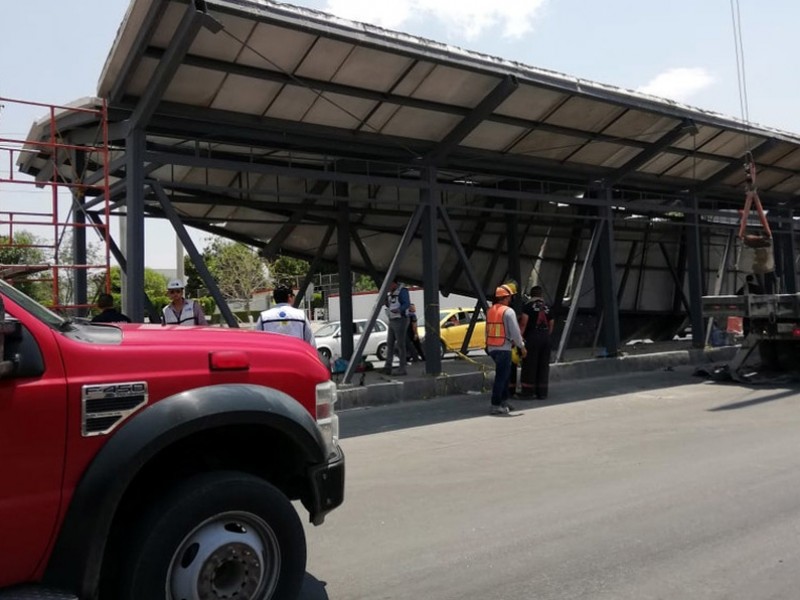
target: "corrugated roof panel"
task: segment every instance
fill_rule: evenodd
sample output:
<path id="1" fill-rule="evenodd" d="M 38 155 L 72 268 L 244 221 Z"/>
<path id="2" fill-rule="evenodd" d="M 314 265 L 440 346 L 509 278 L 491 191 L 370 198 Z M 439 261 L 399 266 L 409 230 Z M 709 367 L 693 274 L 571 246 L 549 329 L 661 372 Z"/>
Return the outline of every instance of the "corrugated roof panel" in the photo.
<path id="1" fill-rule="evenodd" d="M 404 96 L 410 97 L 419 86 L 430 74 L 434 69 L 437 66 L 431 62 L 421 61 L 416 63 L 394 89 L 394 93 Z"/>
<path id="2" fill-rule="evenodd" d="M 774 186 L 786 180 L 788 176 L 787 173 L 770 169 L 758 170 L 756 181 L 757 187 L 764 192 L 768 193 Z M 744 174 L 744 170 L 742 170 L 742 177 Z"/>
<path id="3" fill-rule="evenodd" d="M 764 139 L 753 136 L 747 136 L 737 132 L 725 131 L 710 140 L 698 148 L 700 151 L 736 158 L 743 157 L 746 151 L 751 149 L 764 141 Z"/>
<path id="4" fill-rule="evenodd" d="M 794 151 L 784 156 L 775 162 L 775 165 L 781 167 L 791 169 L 800 169 L 800 149 L 795 149 Z"/>
<path id="5" fill-rule="evenodd" d="M 390 91 L 404 71 L 414 62 L 410 57 L 375 50 L 363 47 L 355 47 L 352 52 L 332 79 L 336 83 L 386 92 Z"/>
<path id="6" fill-rule="evenodd" d="M 282 72 L 293 72 L 317 37 L 311 34 L 261 23 L 259 23 L 247 42 L 246 46 L 235 63 Z"/>
<path id="7" fill-rule="evenodd" d="M 208 168 L 192 168 L 181 180 L 182 183 L 205 184 L 212 186 L 230 186 L 236 176 L 236 172 L 227 170 Z"/>
<path id="8" fill-rule="evenodd" d="M 654 142 L 671 131 L 679 124 L 680 120 L 652 113 L 635 110 L 628 110 L 606 128 L 603 132 L 604 134 L 627 139 L 650 143 Z"/>
<path id="9" fill-rule="evenodd" d="M 561 160 L 565 159 L 583 145 L 586 140 L 579 137 L 534 130 L 517 143 L 510 149 L 510 153 L 515 154 L 523 154 L 534 157 L 545 158 L 557 160 Z"/>
<path id="10" fill-rule="evenodd" d="M 411 95 L 415 98 L 440 102 L 462 107 L 474 107 L 490 92 L 496 87 L 500 80 L 499 78 L 484 75 L 461 69 L 438 65 L 434 69 L 421 83 Z"/>
<path id="11" fill-rule="evenodd" d="M 780 193 L 784 193 L 796 195 L 800 195 L 800 177 L 796 176 L 792 176 L 782 183 L 774 186 L 773 191 Z"/>
<path id="12" fill-rule="evenodd" d="M 440 141 L 454 127 L 461 121 L 460 116 L 407 107 L 401 107 L 389 120 L 380 132 L 388 135 L 426 140 Z"/>
<path id="13" fill-rule="evenodd" d="M 148 88 L 154 72 L 158 65 L 158 61 L 147 57 L 143 57 L 140 62 L 139 66 L 133 74 L 130 81 L 126 87 L 126 93 L 140 98 Z"/>
<path id="14" fill-rule="evenodd" d="M 262 115 L 282 88 L 282 84 L 278 83 L 245 77 L 237 75 L 229 75 L 224 82 L 212 104 L 211 108 L 254 115 Z"/>
<path id="15" fill-rule="evenodd" d="M 637 155 L 641 149 L 605 142 L 590 142 L 569 158 L 569 162 L 575 162 L 609 168 L 617 168 L 622 166 Z"/>
<path id="16" fill-rule="evenodd" d="M 515 143 L 520 137 L 524 135 L 527 129 L 520 127 L 498 123 L 493 123 L 483 122 L 470 133 L 461 143 L 462 146 L 479 148 L 498 151 L 504 151 Z"/>
<path id="17" fill-rule="evenodd" d="M 546 118 L 545 122 L 549 124 L 558 125 L 591 132 L 600 132 L 608 126 L 625 111 L 624 107 L 588 99 L 573 96 Z"/>
<path id="18" fill-rule="evenodd" d="M 214 15 L 222 23 L 224 30 L 213 34 L 208 28 L 201 28 L 189 50 L 190 55 L 206 57 L 227 62 L 234 62 L 241 52 L 244 45 L 257 25 L 251 20 L 239 18 L 228 15 Z"/>
<path id="19" fill-rule="evenodd" d="M 284 87 L 268 110 L 265 116 L 282 119 L 297 121 L 301 120 L 317 99 L 317 94 L 313 91 L 307 88 L 294 85 L 288 85 Z"/>
<path id="20" fill-rule="evenodd" d="M 380 104 L 374 113 L 369 118 L 366 123 L 362 128 L 363 131 L 376 132 L 380 132 L 386 124 L 401 107 L 398 105 L 384 102 Z"/>
<path id="21" fill-rule="evenodd" d="M 697 125 L 697 133 L 694 135 L 688 135 L 676 142 L 672 144 L 672 146 L 688 150 L 700 149 L 705 144 L 714 137 L 719 135 L 722 130 L 716 127 L 712 127 L 703 125 Z"/>
<path id="22" fill-rule="evenodd" d="M 711 176 L 728 165 L 728 161 L 702 160 L 698 160 L 691 157 L 684 157 L 683 159 L 664 172 L 663 175 L 674 177 L 695 179 L 697 178 L 704 179 Z"/>
<path id="23" fill-rule="evenodd" d="M 564 93 L 522 84 L 495 110 L 497 114 L 524 119 L 539 121 L 569 96 Z"/>
<path id="24" fill-rule="evenodd" d="M 212 71 L 192 66 L 181 65 L 170 82 L 163 96 L 163 101 L 189 104 L 195 106 L 207 107 L 211 105 L 226 75 L 224 72 Z"/>
<path id="25" fill-rule="evenodd" d="M 150 45 L 161 48 L 166 48 L 172 39 L 186 11 L 186 7 L 182 4 L 178 2 L 168 2 L 163 13 L 158 21 L 157 26 L 150 41 Z"/>
<path id="26" fill-rule="evenodd" d="M 326 92 L 319 97 L 305 116 L 303 120 L 304 122 L 350 129 L 356 129 L 378 102 L 374 101 Z"/>
<path id="27" fill-rule="evenodd" d="M 345 43 L 335 40 L 323 38 L 318 38 L 302 61 L 295 70 L 294 74 L 302 77 L 306 77 L 322 81 L 331 81 L 354 48 L 353 44 Z M 362 86 L 368 88 L 369 81 L 364 81 Z"/>
<path id="28" fill-rule="evenodd" d="M 655 157 L 642 166 L 637 169 L 640 172 L 660 175 L 679 162 L 684 158 L 684 156 L 669 152 L 665 152 L 655 156 Z"/>

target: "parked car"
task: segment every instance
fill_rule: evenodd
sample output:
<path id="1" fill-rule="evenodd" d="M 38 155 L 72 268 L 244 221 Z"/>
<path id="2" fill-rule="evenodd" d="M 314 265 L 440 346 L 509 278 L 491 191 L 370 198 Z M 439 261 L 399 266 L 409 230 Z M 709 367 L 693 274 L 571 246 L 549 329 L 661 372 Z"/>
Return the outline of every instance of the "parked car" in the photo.
<path id="1" fill-rule="evenodd" d="M 324 360 L 330 361 L 332 357 L 341 357 L 341 321 L 332 321 L 318 329 L 315 334 L 316 343 L 319 354 Z M 388 328 L 385 322 L 379 319 L 375 323 L 364 350 L 363 355 L 375 355 L 380 360 L 385 360 L 387 356 L 387 336 Z M 354 349 L 366 329 L 367 320 L 353 320 L 353 327 L 354 332 L 353 339 Z"/>
<path id="2" fill-rule="evenodd" d="M 461 351 L 475 308 L 451 308 L 440 310 L 440 347 L 442 356 L 448 352 Z M 480 309 L 467 351 L 474 350 L 480 350 L 485 348 L 485 315 Z M 424 320 L 420 318 L 419 325 L 421 339 L 425 336 Z"/>

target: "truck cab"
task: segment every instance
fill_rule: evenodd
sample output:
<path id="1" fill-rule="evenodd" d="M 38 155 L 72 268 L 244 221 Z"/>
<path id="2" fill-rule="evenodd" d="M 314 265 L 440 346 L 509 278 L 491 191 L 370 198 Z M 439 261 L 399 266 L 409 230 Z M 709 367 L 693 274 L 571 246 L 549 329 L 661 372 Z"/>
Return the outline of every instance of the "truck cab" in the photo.
<path id="1" fill-rule="evenodd" d="M 306 549 L 302 524 L 291 500 L 300 500 L 315 526 L 344 500 L 344 457 L 338 444 L 338 419 L 335 413 L 336 387 L 312 346 L 289 336 L 218 328 L 96 323 L 64 319 L 0 280 L 0 491 L 0 600 L 11 600 L 44 589 L 67 598 L 129 600 L 172 600 L 232 597 L 255 600 L 297 597 L 305 571 Z"/>

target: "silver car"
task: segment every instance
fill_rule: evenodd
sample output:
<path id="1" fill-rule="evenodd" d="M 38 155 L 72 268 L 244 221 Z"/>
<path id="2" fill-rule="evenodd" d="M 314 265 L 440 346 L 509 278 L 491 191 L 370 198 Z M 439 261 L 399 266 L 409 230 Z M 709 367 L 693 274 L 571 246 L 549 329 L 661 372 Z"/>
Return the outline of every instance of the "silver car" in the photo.
<path id="1" fill-rule="evenodd" d="M 316 345 L 320 356 L 327 361 L 341 356 L 341 321 L 332 321 L 323 326 L 315 332 Z M 375 323 L 367 341 L 363 354 L 366 356 L 373 355 L 377 356 L 378 360 L 385 361 L 387 354 L 387 343 L 386 343 L 388 328 L 385 322 L 379 319 Z M 366 329 L 367 320 L 353 320 L 353 341 L 354 349 Z"/>

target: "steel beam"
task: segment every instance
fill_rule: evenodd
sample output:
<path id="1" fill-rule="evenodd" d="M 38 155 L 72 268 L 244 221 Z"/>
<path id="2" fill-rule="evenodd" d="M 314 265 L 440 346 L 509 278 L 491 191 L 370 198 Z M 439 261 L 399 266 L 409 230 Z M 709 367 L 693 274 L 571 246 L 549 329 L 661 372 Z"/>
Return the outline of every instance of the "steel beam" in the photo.
<path id="1" fill-rule="evenodd" d="M 421 218 L 426 208 L 421 202 L 415 209 L 406 227 L 387 271 L 386 276 L 379 290 L 376 303 L 365 327 L 365 331 L 372 331 L 374 324 L 383 305 L 390 284 L 406 253 L 407 249 L 415 235 L 420 223 Z M 350 383 L 356 365 L 354 361 L 350 361 L 343 377 L 343 383 Z M 367 335 L 361 337 L 354 351 L 354 356 L 361 356 L 367 343 Z"/>
<path id="2" fill-rule="evenodd" d="M 595 267 L 600 274 L 600 297 L 602 302 L 604 317 L 602 322 L 603 338 L 607 357 L 614 357 L 618 355 L 620 346 L 619 311 L 617 296 L 616 273 L 614 255 L 613 213 L 610 207 L 599 208 L 599 212 L 603 219 L 597 223 L 600 230 L 600 236 L 595 259 Z M 605 193 L 607 199 L 611 200 L 612 190 L 606 188 Z"/>
<path id="3" fill-rule="evenodd" d="M 611 186 L 615 185 L 630 173 L 638 169 L 646 164 L 664 150 L 693 131 L 697 133 L 697 126 L 689 119 L 683 119 L 678 125 L 669 132 L 651 144 L 626 163 L 610 174 L 606 180 L 607 185 Z"/>
<path id="4" fill-rule="evenodd" d="M 145 135 L 142 129 L 133 129 L 126 138 L 126 156 L 127 160 L 125 184 L 126 188 L 125 243 L 125 254 L 127 266 L 123 283 L 123 300 L 124 312 L 135 322 L 142 322 L 144 317 L 144 308 L 141 296 L 136 290 L 144 290 L 144 242 L 145 238 L 144 221 L 144 174 L 143 169 L 144 161 Z"/>
<path id="5" fill-rule="evenodd" d="M 139 99 L 129 120 L 132 128 L 144 127 L 148 124 L 163 96 L 173 79 L 185 56 L 201 28 L 205 27 L 214 32 L 219 31 L 222 26 L 208 14 L 197 8 L 205 4 L 193 1 L 187 3 L 185 11 L 175 31 L 148 84 L 144 93 Z"/>
<path id="6" fill-rule="evenodd" d="M 425 330 L 425 359 L 426 373 L 430 375 L 438 375 L 442 372 L 440 346 L 440 314 L 439 293 L 440 289 L 438 243 L 438 216 L 440 211 L 444 214 L 444 210 L 441 205 L 441 192 L 436 188 L 437 172 L 436 167 L 430 167 L 422 171 L 421 175 L 429 184 L 420 191 L 420 205 L 425 206 L 421 226 L 421 231 L 423 255 L 423 287 Z M 401 369 L 406 367 L 402 364 Z M 406 342 L 405 338 L 402 343 Z"/>
<path id="7" fill-rule="evenodd" d="M 692 328 L 692 345 L 697 348 L 703 348 L 705 341 L 702 313 L 703 278 L 702 259 L 702 246 L 699 227 L 699 219 L 697 213 L 686 213 L 686 229 L 688 270 L 690 317 Z M 689 208 L 697 208 L 697 197 L 693 195 L 688 198 Z"/>

